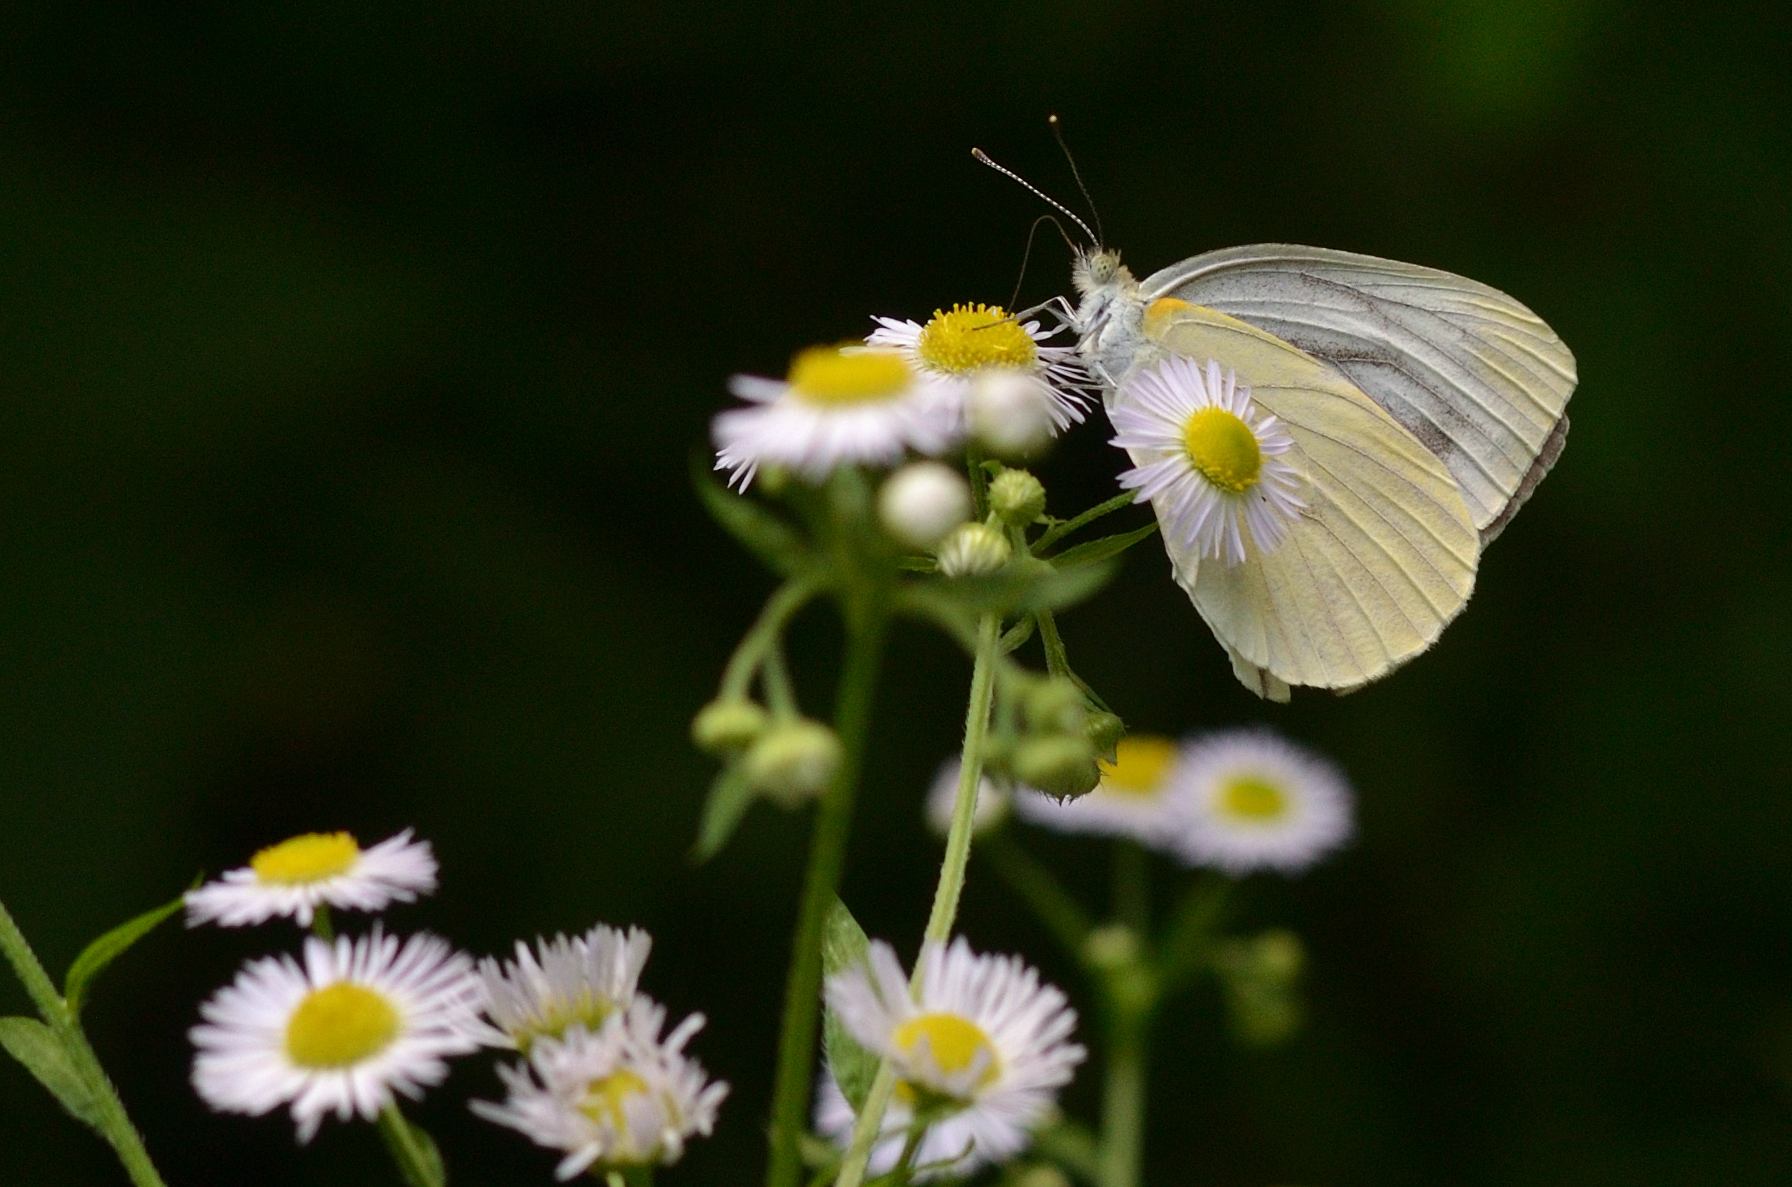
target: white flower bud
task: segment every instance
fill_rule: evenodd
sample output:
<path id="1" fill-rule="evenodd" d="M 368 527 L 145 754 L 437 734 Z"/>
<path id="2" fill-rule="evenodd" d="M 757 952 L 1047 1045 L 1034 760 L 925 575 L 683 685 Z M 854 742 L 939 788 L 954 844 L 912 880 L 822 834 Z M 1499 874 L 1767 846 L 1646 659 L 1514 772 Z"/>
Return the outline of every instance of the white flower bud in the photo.
<path id="1" fill-rule="evenodd" d="M 790 807 L 820 795 L 834 776 L 841 760 L 841 746 L 833 731 L 821 723 L 806 718 L 779 723 L 764 732 L 745 754 L 742 767 L 751 787 L 775 801 Z"/>
<path id="2" fill-rule="evenodd" d="M 970 518 L 972 507 L 969 487 L 964 477 L 954 469 L 938 462 L 922 461 L 904 466 L 885 481 L 879 493 L 877 504 L 880 521 L 892 537 L 904 545 L 924 550 L 934 548 L 955 528 Z"/>
<path id="3" fill-rule="evenodd" d="M 1052 415 L 1052 396 L 1050 390 L 1036 378 L 1006 370 L 989 370 L 977 376 L 966 395 L 966 415 L 968 431 L 992 453 L 1004 457 L 1024 457 L 1039 451 L 1051 440 L 1055 427 Z"/>
<path id="4" fill-rule="evenodd" d="M 936 555 L 940 573 L 950 577 L 985 575 L 1002 568 L 1012 556 L 1012 547 L 1001 531 L 981 523 L 966 523 L 954 530 L 940 546 Z"/>
<path id="5" fill-rule="evenodd" d="M 1024 469 L 1008 469 L 999 474 L 989 485 L 989 505 L 1003 521 L 1011 526 L 1024 528 L 1038 520 L 1046 508 L 1046 490 L 1034 475 Z"/>

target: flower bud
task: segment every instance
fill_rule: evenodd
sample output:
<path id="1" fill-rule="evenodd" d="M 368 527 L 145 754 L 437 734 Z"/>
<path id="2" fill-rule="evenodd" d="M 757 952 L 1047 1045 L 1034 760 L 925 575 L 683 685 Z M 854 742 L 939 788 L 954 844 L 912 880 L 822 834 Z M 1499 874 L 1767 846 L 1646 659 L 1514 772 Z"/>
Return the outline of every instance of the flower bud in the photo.
<path id="1" fill-rule="evenodd" d="M 966 397 L 966 419 L 970 433 L 993 454 L 1002 457 L 1024 457 L 1039 451 L 1051 440 L 1054 427 L 1051 410 L 1051 394 L 1044 384 L 1035 378 L 1005 370 L 990 370 L 975 378 Z"/>
<path id="2" fill-rule="evenodd" d="M 1090 744 L 1091 748 L 1098 758 L 1110 762 L 1115 761 L 1118 742 L 1124 737 L 1127 731 L 1124 721 L 1113 713 L 1097 711 L 1087 713 L 1083 731 Z"/>
<path id="3" fill-rule="evenodd" d="M 924 461 L 904 466 L 885 481 L 879 492 L 877 506 L 880 522 L 894 539 L 906 546 L 923 550 L 934 548 L 955 528 L 970 518 L 972 507 L 970 490 L 965 478 L 954 469 L 938 462 Z"/>
<path id="4" fill-rule="evenodd" d="M 808 719 L 798 719 L 774 724 L 753 743 L 743 759 L 743 770 L 750 785 L 757 791 L 785 806 L 794 806 L 822 794 L 838 769 L 841 759 L 841 746 L 833 731 L 821 723 Z"/>
<path id="5" fill-rule="evenodd" d="M 967 523 L 956 528 L 941 545 L 936 555 L 940 573 L 950 577 L 986 575 L 1002 568 L 1012 556 L 1012 547 L 1001 531 L 981 523 Z"/>
<path id="6" fill-rule="evenodd" d="M 1053 734 L 1026 739 L 1016 747 L 1010 764 L 1015 780 L 1059 799 L 1078 797 L 1092 791 L 1100 781 L 1099 769 L 1086 741 L 1079 735 Z"/>
<path id="7" fill-rule="evenodd" d="M 1046 490 L 1035 476 L 1023 469 L 1008 469 L 996 476 L 989 486 L 988 493 L 990 507 L 1009 526 L 1023 528 L 1037 521 L 1044 512 L 1046 504 Z"/>
<path id="8" fill-rule="evenodd" d="M 1214 962 L 1223 986 L 1232 1032 L 1242 1042 L 1259 1046 L 1272 1046 L 1285 1041 L 1298 1030 L 1304 1017 L 1297 985 L 1305 963 L 1304 947 L 1296 934 L 1277 928 L 1254 937 L 1229 940 L 1220 947 Z"/>
<path id="9" fill-rule="evenodd" d="M 1038 681 L 1029 688 L 1024 701 L 1024 709 L 1028 723 L 1038 733 L 1082 734 L 1086 724 L 1086 709 L 1083 693 L 1074 683 L 1065 677 L 1053 676 Z"/>
<path id="10" fill-rule="evenodd" d="M 1082 956 L 1094 968 L 1106 971 L 1121 969 L 1137 962 L 1141 955 L 1140 939 L 1133 930 L 1123 925 L 1113 924 L 1096 928 L 1090 931 L 1083 943 Z"/>
<path id="11" fill-rule="evenodd" d="M 724 756 L 743 750 L 754 743 L 765 729 L 768 717 L 764 709 L 757 704 L 744 698 L 730 697 L 713 701 L 700 710 L 692 722 L 691 735 L 696 746 L 708 754 Z"/>

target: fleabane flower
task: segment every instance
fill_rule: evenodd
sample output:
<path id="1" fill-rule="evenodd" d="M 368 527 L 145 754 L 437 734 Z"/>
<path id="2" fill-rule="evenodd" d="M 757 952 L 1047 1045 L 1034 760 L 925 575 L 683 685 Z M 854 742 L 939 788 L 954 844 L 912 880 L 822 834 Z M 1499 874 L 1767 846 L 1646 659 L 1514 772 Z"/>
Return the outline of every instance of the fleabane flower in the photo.
<path id="1" fill-rule="evenodd" d="M 1231 566 L 1242 563 L 1251 550 L 1264 554 L 1277 548 L 1304 507 L 1302 477 L 1289 458 L 1294 441 L 1281 421 L 1253 405 L 1249 388 L 1238 386 L 1235 372 L 1222 372 L 1218 362 L 1210 359 L 1205 366 L 1177 355 L 1128 376 L 1109 414 L 1116 432 L 1111 444 L 1129 451 L 1135 467 L 1119 476 L 1120 487 L 1135 491 L 1138 502 L 1151 501 L 1165 536 L 1175 544 Z"/>
<path id="2" fill-rule="evenodd" d="M 942 381 L 965 419 L 967 430 L 1004 448 L 1003 452 L 1025 452 L 1038 434 L 1055 435 L 1083 421 L 1091 381 L 1073 346 L 1047 345 L 1050 336 L 1037 321 L 1020 322 L 1000 306 L 960 303 L 947 310 L 937 310 L 926 323 L 874 316 L 877 327 L 867 338 L 868 345 L 898 349 L 919 370 Z M 998 381 L 985 408 L 979 408 L 980 392 L 991 381 L 1025 380 L 1025 385 Z"/>
<path id="3" fill-rule="evenodd" d="M 719 413 L 712 423 L 712 436 L 718 451 L 715 469 L 730 471 L 729 484 L 745 490 L 762 464 L 784 467 L 815 483 L 840 466 L 855 464 L 892 465 L 909 450 L 938 454 L 961 436 L 958 409 L 951 392 L 935 379 L 916 370 L 898 350 L 866 348 L 856 343 L 832 347 L 812 347 L 797 354 L 784 381 L 737 375 L 730 382 L 730 391 L 752 405 Z"/>
<path id="4" fill-rule="evenodd" d="M 962 1128 L 936 1122 L 929 1125 L 916 1150 L 911 1181 L 922 1182 L 943 1178 L 956 1182 L 985 1164 L 987 1160 L 971 1158 L 967 1132 Z M 917 1121 L 914 1106 L 899 1096 L 891 1096 L 867 1165 L 868 1177 L 875 1179 L 893 1172 L 905 1146 L 910 1129 Z M 816 1132 L 843 1153 L 849 1148 L 858 1116 L 830 1071 L 825 1068 L 817 1088 L 814 1122 Z"/>
<path id="5" fill-rule="evenodd" d="M 1302 870 L 1345 843 L 1352 833 L 1352 794 L 1343 776 L 1332 763 L 1272 734 L 1259 731 L 1231 731 L 1200 738 L 1188 745 L 1175 775 L 1176 795 L 1186 819 L 1177 841 L 1186 861 L 1239 875 L 1262 869 L 1290 873 Z"/>
<path id="6" fill-rule="evenodd" d="M 557 935 L 550 940 L 537 940 L 533 946 L 517 942 L 514 960 L 482 959 L 478 964 L 485 1016 L 512 1044 L 526 1053 L 537 1040 L 561 1037 L 573 1025 L 595 1031 L 616 1012 L 624 1011 L 635 998 L 639 977 L 651 951 L 651 936 L 636 927 L 624 931 L 600 925 L 575 938 Z"/>
<path id="7" fill-rule="evenodd" d="M 254 960 L 201 1007 L 202 1023 L 189 1032 L 197 1050 L 191 1080 L 202 1099 L 215 1111 L 259 1115 L 289 1104 L 300 1142 L 310 1141 L 326 1114 L 372 1120 L 399 1094 L 414 1098 L 446 1076 L 448 1059 L 480 1047 L 479 987 L 470 958 L 436 937 L 421 933 L 402 941 L 377 929 L 369 937 L 306 940 L 302 963 L 285 954 Z"/>
<path id="8" fill-rule="evenodd" d="M 708 1080 L 702 1067 L 683 1052 L 685 1046 L 704 1024 L 702 1015 L 692 1015 L 662 1038 L 665 1009 L 639 996 L 626 1009 L 613 1014 L 595 1031 L 574 1026 L 560 1039 L 544 1038 L 533 1046 L 527 1063 L 499 1069 L 509 1095 L 502 1103 L 473 1102 L 477 1115 L 520 1132 L 538 1144 L 563 1153 L 556 1175 L 564 1181 L 584 1172 L 668 1164 L 678 1161 L 689 1137 L 709 1135 L 729 1086 Z"/>
<path id="9" fill-rule="evenodd" d="M 394 902 L 408 902 L 435 889 L 438 867 L 428 842 L 414 840 L 409 829 L 365 850 L 349 832 L 301 834 L 256 852 L 246 867 L 228 871 L 219 878 L 185 894 L 188 926 L 211 922 L 234 927 L 261 923 L 277 916 L 290 916 L 301 926 L 309 926 L 319 906 L 376 913 Z"/>
<path id="10" fill-rule="evenodd" d="M 1063 801 L 1044 795 L 1018 795 L 1015 800 L 1015 813 L 1023 820 L 1062 832 L 1126 837 L 1155 848 L 1176 853 L 1177 835 L 1187 821 L 1176 801 L 1175 778 L 1180 749 L 1172 739 L 1133 732 L 1117 741 L 1114 761 L 1099 760 L 1100 783 L 1086 795 Z"/>
<path id="11" fill-rule="evenodd" d="M 908 979 L 888 944 L 872 942 L 865 963 L 828 978 L 826 1000 L 856 1040 L 873 1053 L 891 1060 L 897 1079 L 893 1098 L 914 1116 L 929 1123 L 931 1148 L 961 1159 L 948 1169 L 959 1177 L 981 1165 L 1005 1161 L 1029 1145 L 1031 1130 L 1049 1115 L 1057 1090 L 1068 1083 L 1086 1051 L 1071 1040 L 1077 1018 L 1061 991 L 1041 982 L 1036 972 L 1015 957 L 978 955 L 960 938 L 947 946 L 932 944 L 922 950 L 918 990 L 911 995 Z"/>

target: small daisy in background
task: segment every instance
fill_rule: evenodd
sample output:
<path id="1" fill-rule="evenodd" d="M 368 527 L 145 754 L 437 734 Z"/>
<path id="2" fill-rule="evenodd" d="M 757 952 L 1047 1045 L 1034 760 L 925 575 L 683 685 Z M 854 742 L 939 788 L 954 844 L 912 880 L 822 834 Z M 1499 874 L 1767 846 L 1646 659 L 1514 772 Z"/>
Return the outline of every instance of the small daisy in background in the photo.
<path id="1" fill-rule="evenodd" d="M 949 831 L 958 788 L 960 765 L 957 759 L 948 759 L 941 766 L 926 798 L 925 812 L 928 825 L 938 836 L 945 837 Z M 1002 823 L 1009 814 L 1012 795 L 985 774 L 980 779 L 973 819 L 973 832 L 979 835 Z"/>
<path id="2" fill-rule="evenodd" d="M 662 1039 L 665 1009 L 638 997 L 625 1009 L 615 1013 L 596 1031 L 574 1026 L 560 1039 L 541 1038 L 532 1048 L 528 1062 L 499 1069 L 509 1095 L 503 1103 L 473 1102 L 473 1111 L 487 1120 L 517 1130 L 540 1145 L 563 1153 L 555 1174 L 563 1181 L 584 1173 L 671 1164 L 679 1160 L 689 1137 L 709 1135 L 729 1086 L 708 1079 L 701 1065 L 684 1054 L 684 1047 L 705 1023 L 701 1015 L 691 1015 Z"/>
<path id="3" fill-rule="evenodd" d="M 942 381 L 964 419 L 966 430 L 1006 454 L 1026 453 L 1084 419 L 1091 380 L 1072 346 L 1051 346 L 1037 321 L 1020 322 L 1000 306 L 961 303 L 935 313 L 926 323 L 874 316 L 877 327 L 867 338 L 868 345 L 898 349 L 919 370 Z"/>
<path id="4" fill-rule="evenodd" d="M 961 437 L 959 408 L 946 386 L 912 368 L 900 351 L 866 348 L 856 343 L 833 347 L 812 347 L 797 354 L 784 381 L 739 375 L 730 381 L 731 392 L 752 405 L 717 414 L 711 432 L 718 451 L 715 469 L 730 471 L 729 484 L 745 491 L 762 464 L 784 468 L 817 483 L 839 466 L 856 464 L 893 465 L 910 450 L 930 455 L 947 449 Z"/>
<path id="5" fill-rule="evenodd" d="M 1128 451 L 1136 467 L 1119 476 L 1120 487 L 1136 491 L 1137 502 L 1151 502 L 1168 541 L 1229 566 L 1244 563 L 1249 548 L 1261 553 L 1277 548 L 1304 507 L 1301 476 L 1288 456 L 1295 443 L 1279 419 L 1257 409 L 1233 372 L 1222 373 L 1218 362 L 1210 359 L 1204 368 L 1190 359 L 1173 356 L 1128 377 L 1108 414 L 1117 433 L 1110 443 Z"/>
<path id="6" fill-rule="evenodd" d="M 1180 847 L 1185 860 L 1237 876 L 1261 869 L 1293 874 L 1343 845 L 1353 832 L 1351 787 L 1331 762 L 1265 731 L 1246 730 L 1218 733 L 1198 738 L 1187 745 L 1175 777 L 1176 797 L 1186 822 L 1180 832 Z"/>
<path id="7" fill-rule="evenodd" d="M 1050 1114 L 1057 1090 L 1068 1083 L 1087 1052 L 1071 1040 L 1077 1018 L 1061 991 L 1042 982 L 1034 970 L 1015 957 L 978 955 L 960 938 L 948 946 L 928 945 L 922 953 L 918 986 L 914 993 L 891 947 L 880 941 L 871 943 L 864 964 L 828 978 L 825 999 L 855 1039 L 871 1052 L 892 1062 L 898 1077 L 893 1100 L 929 1124 L 926 1149 L 957 1161 L 941 1170 L 960 1177 L 983 1165 L 1006 1161 L 1030 1144 L 1032 1130 Z"/>
<path id="8" fill-rule="evenodd" d="M 636 995 L 638 981 L 651 951 L 652 937 L 636 927 L 624 931 L 600 924 L 577 938 L 557 935 L 550 940 L 537 940 L 532 948 L 519 940 L 514 960 L 481 959 L 478 969 L 484 992 L 483 1006 L 486 1016 L 510 1043 L 525 1053 L 541 1038 L 561 1038 L 571 1026 L 595 1031 L 615 1013 L 626 1010 Z"/>
<path id="9" fill-rule="evenodd" d="M 1186 818 L 1175 803 L 1175 777 L 1179 756 L 1178 744 L 1167 737 L 1136 733 L 1124 736 L 1116 745 L 1115 760 L 1097 762 L 1102 776 L 1093 792 L 1064 802 L 1042 794 L 1017 794 L 1014 803 L 1016 814 L 1025 821 L 1062 832 L 1118 836 L 1176 854 L 1176 835 L 1185 825 Z"/>
<path id="10" fill-rule="evenodd" d="M 376 929 L 370 936 L 329 942 L 313 937 L 305 942 L 302 964 L 286 954 L 254 960 L 201 1007 L 202 1022 L 189 1033 L 197 1049 L 191 1080 L 200 1097 L 215 1111 L 259 1115 L 288 1104 L 301 1142 L 310 1141 L 326 1114 L 373 1120 L 400 1095 L 414 1098 L 446 1077 L 448 1058 L 469 1053 L 480 1047 L 479 986 L 471 960 L 439 938 L 422 933 L 401 941 Z"/>
<path id="11" fill-rule="evenodd" d="M 246 867 L 228 871 L 219 878 L 185 894 L 188 927 L 211 923 L 232 927 L 258 924 L 278 916 L 290 916 L 301 926 L 309 926 L 320 906 L 378 913 L 393 902 L 409 902 L 436 889 L 438 866 L 428 842 L 414 840 L 409 829 L 365 850 L 349 832 L 301 834 L 256 852 Z"/>

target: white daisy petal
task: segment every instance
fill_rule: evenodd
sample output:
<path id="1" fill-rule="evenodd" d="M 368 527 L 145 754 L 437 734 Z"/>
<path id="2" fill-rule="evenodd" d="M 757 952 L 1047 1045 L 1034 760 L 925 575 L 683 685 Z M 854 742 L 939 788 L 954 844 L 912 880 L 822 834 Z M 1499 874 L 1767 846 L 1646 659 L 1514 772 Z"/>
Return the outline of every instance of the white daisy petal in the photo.
<path id="1" fill-rule="evenodd" d="M 302 964 L 287 955 L 254 960 L 201 1007 L 202 1023 L 189 1032 L 197 1049 L 191 1081 L 199 1094 L 215 1111 L 259 1115 L 288 1104 L 301 1141 L 309 1141 L 326 1115 L 371 1120 L 398 1094 L 414 1098 L 446 1077 L 447 1059 L 479 1048 L 478 987 L 471 960 L 435 936 L 419 934 L 402 941 L 378 930 L 358 939 L 306 939 Z"/>
<path id="2" fill-rule="evenodd" d="M 187 893 L 185 900 L 189 927 L 211 922 L 234 927 L 261 923 L 278 916 L 290 916 L 301 926 L 309 926 L 319 906 L 378 913 L 393 902 L 409 902 L 435 889 L 438 867 L 428 842 L 414 840 L 409 829 L 364 851 L 348 832 L 300 835 L 256 852 L 247 867 L 227 871 L 217 880 Z"/>
<path id="3" fill-rule="evenodd" d="M 594 1031 L 614 1013 L 626 1010 L 636 995 L 639 977 L 651 951 L 651 936 L 637 928 L 622 930 L 600 925 L 573 939 L 558 934 L 551 940 L 537 940 L 533 947 L 517 942 L 514 961 L 480 960 L 484 1013 L 511 1044 L 526 1052 L 540 1037 L 558 1038 L 575 1024 Z"/>
<path id="4" fill-rule="evenodd" d="M 517 1130 L 538 1144 L 563 1153 L 556 1175 L 567 1180 L 589 1169 L 670 1164 L 679 1160 L 689 1137 L 709 1135 L 729 1086 L 708 1080 L 702 1066 L 684 1054 L 684 1046 L 704 1024 L 700 1014 L 687 1019 L 662 1039 L 666 1011 L 644 997 L 636 997 L 625 1009 L 614 1012 L 595 1031 L 574 1025 L 560 1038 L 542 1038 L 531 1047 L 528 1063 L 499 1069 L 508 1094 L 503 1103 L 473 1102 L 473 1112 L 488 1120 Z"/>
<path id="5" fill-rule="evenodd" d="M 1343 845 L 1353 832 L 1351 788 L 1331 762 L 1264 731 L 1233 731 L 1197 739 L 1186 747 L 1174 778 L 1176 798 L 1185 817 L 1176 842 L 1185 861 L 1240 875 L 1256 870 L 1296 873 Z"/>
<path id="6" fill-rule="evenodd" d="M 1289 456 L 1293 439 L 1278 418 L 1257 409 L 1233 372 L 1222 372 L 1217 360 L 1208 360 L 1205 368 L 1186 357 L 1172 356 L 1129 377 L 1109 416 L 1116 432 L 1110 443 L 1129 452 L 1135 467 L 1119 476 L 1120 487 L 1137 491 L 1138 501 L 1152 503 L 1167 537 L 1227 565 L 1242 564 L 1252 552 L 1265 553 L 1277 548 L 1304 507 L 1303 479 Z"/>
<path id="7" fill-rule="evenodd" d="M 1086 1052 L 1070 1041 L 1077 1017 L 1062 993 L 1017 958 L 978 955 L 960 938 L 948 946 L 930 945 L 923 950 L 918 988 L 912 995 L 892 950 L 882 942 L 871 943 L 866 964 L 828 978 L 826 1001 L 856 1039 L 869 1050 L 892 1061 L 898 1077 L 891 1113 L 879 1142 L 901 1134 L 917 1112 L 932 1119 L 922 1162 L 938 1164 L 957 1159 L 938 1171 L 960 1178 L 978 1167 L 1007 1160 L 1030 1144 L 1032 1130 L 1050 1114 L 1057 1090 L 1067 1084 Z M 839 1134 L 837 1111 L 821 1120 L 823 1131 Z"/>
<path id="8" fill-rule="evenodd" d="M 1177 743 L 1163 737 L 1137 733 L 1125 735 L 1117 744 L 1115 762 L 1100 762 L 1102 780 L 1092 792 L 1063 802 L 1042 794 L 1017 794 L 1014 804 L 1017 817 L 1028 822 L 1064 832 L 1127 837 L 1142 844 L 1175 853 L 1178 833 L 1184 820 L 1173 793 L 1178 755 Z"/>

